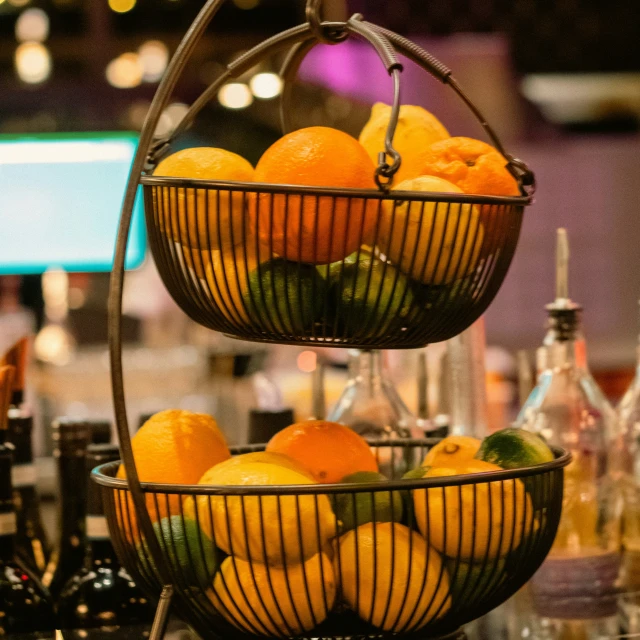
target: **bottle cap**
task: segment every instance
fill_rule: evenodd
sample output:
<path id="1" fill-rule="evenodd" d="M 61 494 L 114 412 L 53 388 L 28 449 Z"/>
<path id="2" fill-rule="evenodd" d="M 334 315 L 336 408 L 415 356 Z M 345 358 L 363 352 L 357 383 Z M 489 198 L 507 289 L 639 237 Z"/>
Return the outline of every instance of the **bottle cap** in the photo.
<path id="1" fill-rule="evenodd" d="M 271 411 L 256 409 L 249 410 L 249 427 L 248 442 L 252 444 L 264 443 L 269 441 L 271 437 L 284 428 L 294 423 L 294 415 L 291 407 L 276 411 Z"/>

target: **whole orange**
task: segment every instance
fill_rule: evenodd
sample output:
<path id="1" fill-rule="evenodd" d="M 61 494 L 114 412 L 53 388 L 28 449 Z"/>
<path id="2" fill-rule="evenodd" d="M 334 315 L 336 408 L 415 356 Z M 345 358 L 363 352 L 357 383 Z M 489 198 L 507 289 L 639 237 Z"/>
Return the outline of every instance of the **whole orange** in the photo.
<path id="1" fill-rule="evenodd" d="M 348 475 L 361 471 L 378 471 L 377 461 L 368 444 L 362 437 L 349 428 L 338 423 L 319 420 L 311 420 L 290 425 L 272 437 L 265 449 L 269 452 L 281 453 L 296 460 L 311 472 L 316 481 L 320 483 L 337 483 Z"/>
<path id="2" fill-rule="evenodd" d="M 429 175 L 445 179 L 462 189 L 464 193 L 501 196 L 515 196 L 520 195 L 518 183 L 506 167 L 507 161 L 505 157 L 490 145 L 479 140 L 465 137 L 453 137 L 434 143 L 424 150 L 415 164 L 419 167 L 420 175 Z"/>
<path id="3" fill-rule="evenodd" d="M 179 485 L 197 484 L 204 473 L 213 466 L 231 457 L 224 437 L 213 418 L 207 415 L 180 410 L 166 410 L 151 417 L 135 434 L 131 443 L 140 481 Z M 146 502 L 152 521 L 157 521 L 168 515 L 180 514 L 181 494 L 147 494 Z M 127 492 L 127 501 L 122 493 L 116 508 L 119 521 L 128 540 L 137 540 L 139 535 L 132 499 Z M 122 464 L 117 471 L 117 478 L 126 478 L 125 468 Z"/>
<path id="4" fill-rule="evenodd" d="M 376 221 L 377 203 L 358 198 L 304 195 L 306 196 L 260 193 L 251 198 L 251 218 L 264 244 L 272 247 L 273 252 L 289 260 L 315 264 L 324 264 L 340 260 L 354 251 L 372 235 Z M 254 176 L 255 181 L 264 183 L 362 189 L 375 189 L 374 176 L 375 168 L 367 152 L 358 141 L 344 132 L 327 127 L 315 126 L 299 130 L 286 135 L 273 144 L 263 155 L 257 165 Z"/>

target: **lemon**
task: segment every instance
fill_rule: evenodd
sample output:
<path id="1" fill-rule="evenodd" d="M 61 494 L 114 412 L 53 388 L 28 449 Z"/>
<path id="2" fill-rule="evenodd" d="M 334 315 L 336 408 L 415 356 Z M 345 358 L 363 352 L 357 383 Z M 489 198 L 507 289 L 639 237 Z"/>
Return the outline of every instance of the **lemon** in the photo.
<path id="1" fill-rule="evenodd" d="M 468 462 L 474 458 L 480 449 L 482 441 L 476 438 L 465 436 L 448 436 L 441 441 L 429 450 L 422 464 L 423 467 L 454 467 Z"/>
<path id="2" fill-rule="evenodd" d="M 530 498 L 519 478 L 505 481 L 482 482 L 467 485 L 418 489 L 413 492 L 415 517 L 419 529 L 433 547 L 447 556 L 478 560 L 505 555 L 517 547 L 532 528 L 533 508 Z M 499 466 L 478 460 L 471 460 L 465 465 L 454 467 L 432 467 L 424 477 L 441 477 L 502 470 Z"/>
<path id="3" fill-rule="evenodd" d="M 450 137 L 448 131 L 434 115 L 420 106 L 408 105 L 401 105 L 398 122 L 393 140 L 393 146 L 400 154 L 402 158 L 402 163 L 395 177 L 395 184 L 406 179 L 417 177 L 420 173 L 420 156 L 423 151 L 432 144 Z M 385 150 L 384 142 L 391 113 L 391 106 L 381 103 L 375 103 L 372 108 L 370 119 L 365 125 L 360 134 L 359 141 L 364 146 L 375 165 L 378 166 L 378 153 Z"/>
<path id="4" fill-rule="evenodd" d="M 273 495 L 198 496 L 195 500 L 187 497 L 184 504 L 184 514 L 199 521 L 204 531 L 212 537 L 215 545 L 226 552 L 242 559 L 278 565 L 302 562 L 320 551 L 327 540 L 335 535 L 337 523 L 326 494 L 280 495 L 276 486 Z M 198 484 L 222 486 L 312 485 L 317 484 L 306 475 L 279 465 L 261 462 L 247 462 L 228 466 L 221 465 L 213 467 L 202 476 Z"/>
<path id="5" fill-rule="evenodd" d="M 475 205 L 459 203 L 384 200 L 382 206 L 378 244 L 382 251 L 407 274 L 418 282 L 435 285 L 447 284 L 468 275 L 476 268 L 484 238 L 484 228 L 480 220 L 480 208 Z M 395 189 L 405 191 L 438 192 L 460 194 L 463 190 L 446 180 L 432 176 L 422 176 L 400 183 Z"/>
<path id="6" fill-rule="evenodd" d="M 235 456 L 216 466 L 219 473 L 221 469 L 230 468 L 248 463 L 265 463 L 278 465 L 287 468 L 307 477 L 315 482 L 312 474 L 301 463 L 287 455 L 281 453 L 264 451 L 258 451 Z"/>
<path id="7" fill-rule="evenodd" d="M 329 559 L 323 554 L 316 554 L 304 563 L 278 568 L 230 557 L 223 562 L 213 584 L 213 590 L 207 593 L 215 607 L 234 625 L 253 634 L 265 636 L 287 637 L 297 635 L 312 629 L 325 620 L 335 601 L 336 585 L 333 568 Z"/>
<path id="8" fill-rule="evenodd" d="M 377 627 L 386 631 L 409 633 L 420 628 L 445 614 L 450 606 L 448 575 L 439 556 L 419 534 L 400 524 L 394 523 L 367 523 L 341 536 L 337 556 L 334 562 L 342 589 L 342 594 L 348 605 L 362 618 Z"/>
<path id="9" fill-rule="evenodd" d="M 206 257 L 205 278 L 214 303 L 226 319 L 236 324 L 245 325 L 249 323 L 249 318 L 247 312 L 248 307 L 245 298 L 249 285 L 248 277 L 257 267 L 260 261 L 267 260 L 270 256 L 266 247 L 262 245 L 256 248 L 255 239 L 248 238 L 246 243 L 225 251 L 215 250 L 208 253 L 209 258 Z"/>
<path id="10" fill-rule="evenodd" d="M 245 216 L 247 196 L 241 192 L 232 192 L 227 190 L 182 188 L 166 187 L 158 191 L 156 206 L 159 216 L 159 224 L 162 232 L 180 244 L 196 249 L 213 249 L 228 248 L 244 240 L 248 226 Z M 219 148 L 200 147 L 180 150 L 161 161 L 154 171 L 155 176 L 246 182 L 253 181 L 254 170 L 251 164 L 239 155 Z"/>

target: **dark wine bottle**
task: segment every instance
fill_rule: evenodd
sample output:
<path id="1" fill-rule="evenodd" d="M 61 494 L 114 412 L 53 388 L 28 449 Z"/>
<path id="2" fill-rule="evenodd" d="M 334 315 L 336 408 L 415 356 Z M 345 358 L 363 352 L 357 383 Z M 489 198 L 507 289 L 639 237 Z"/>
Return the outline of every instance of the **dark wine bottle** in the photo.
<path id="1" fill-rule="evenodd" d="M 63 586 L 82 566 L 84 557 L 85 533 L 86 495 L 88 477 L 85 470 L 86 462 L 86 451 L 90 442 L 91 432 L 89 422 L 62 418 L 53 423 L 54 456 L 57 462 L 59 490 L 59 516 L 60 538 L 43 577 L 43 583 L 49 590 L 54 600 L 58 597 Z"/>
<path id="2" fill-rule="evenodd" d="M 12 409 L 8 413 L 8 440 L 14 447 L 14 454 L 12 470 L 12 484 L 17 523 L 16 543 L 18 557 L 39 576 L 43 574 L 47 565 L 50 549 L 40 515 L 40 502 L 36 487 L 37 476 L 33 458 L 32 439 L 33 417 Z"/>
<path id="3" fill-rule="evenodd" d="M 55 621 L 52 604 L 48 593 L 33 574 L 17 559 L 16 521 L 11 482 L 12 444 L 0 445 L 0 637 L 13 637 L 18 634 L 41 632 L 50 632 L 55 629 Z"/>
<path id="4" fill-rule="evenodd" d="M 87 492 L 86 532 L 87 536 L 83 568 L 70 578 L 62 590 L 57 603 L 58 626 L 61 630 L 86 629 L 100 628 L 101 635 L 121 634 L 120 628 L 151 624 L 154 612 L 146 597 L 119 562 L 110 539 L 99 486 L 90 480 Z M 89 445 L 87 452 L 87 475 L 98 465 L 120 459 L 118 447 L 114 445 Z M 75 637 L 66 633 L 64 637 Z"/>

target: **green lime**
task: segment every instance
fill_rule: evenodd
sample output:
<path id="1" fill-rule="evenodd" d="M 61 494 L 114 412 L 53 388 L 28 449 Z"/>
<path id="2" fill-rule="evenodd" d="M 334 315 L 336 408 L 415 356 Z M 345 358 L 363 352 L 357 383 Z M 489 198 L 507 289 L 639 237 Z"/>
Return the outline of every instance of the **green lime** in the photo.
<path id="1" fill-rule="evenodd" d="M 278 258 L 260 264 L 249 275 L 247 288 L 243 293 L 244 302 L 250 314 L 256 317 L 265 329 L 283 333 L 300 333 L 310 329 L 321 312 L 327 291 L 326 281 L 313 265 L 292 262 Z"/>
<path id="2" fill-rule="evenodd" d="M 181 576 L 188 584 L 208 587 L 222 559 L 222 554 L 214 545 L 212 541 L 194 519 L 175 515 L 153 523 L 153 527 L 161 547 L 164 556 L 168 561 L 172 574 Z M 155 564 L 145 542 L 138 544 L 138 554 L 146 556 L 153 570 L 157 572 Z"/>
<path id="3" fill-rule="evenodd" d="M 415 524 L 414 515 L 414 505 L 412 492 L 408 490 L 403 490 L 401 493 L 404 509 L 404 523 L 409 527 L 413 528 Z M 423 478 L 429 469 L 430 468 L 421 466 L 408 471 L 402 476 L 401 480 L 411 480 Z"/>
<path id="4" fill-rule="evenodd" d="M 340 262 L 332 263 L 329 267 L 329 279 L 337 317 L 340 328 L 361 329 L 368 333 L 378 333 L 387 331 L 392 326 L 406 324 L 412 311 L 414 298 L 411 285 L 408 280 L 397 268 L 373 255 L 368 251 L 362 250 L 349 256 Z"/>
<path id="5" fill-rule="evenodd" d="M 454 603 L 472 598 L 477 601 L 483 600 L 490 596 L 495 590 L 507 577 L 504 558 L 493 558 L 484 562 L 480 559 L 473 564 L 453 559 L 447 559 L 447 567 L 450 580 L 450 590 Z"/>
<path id="6" fill-rule="evenodd" d="M 532 466 L 552 461 L 554 457 L 553 453 L 546 443 L 537 435 L 523 429 L 507 428 L 496 432 L 484 439 L 475 458 L 500 466 L 505 469 L 514 469 Z"/>
<path id="7" fill-rule="evenodd" d="M 336 494 L 334 500 L 334 509 L 337 519 L 342 522 L 342 531 L 347 531 L 369 522 L 400 522 L 402 518 L 402 499 L 397 491 L 392 492 L 388 491 L 372 492 L 367 491 L 360 493 Z M 381 473 L 369 471 L 355 472 L 345 477 L 341 482 L 357 484 L 381 482 L 386 482 L 387 478 Z"/>

